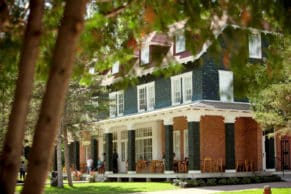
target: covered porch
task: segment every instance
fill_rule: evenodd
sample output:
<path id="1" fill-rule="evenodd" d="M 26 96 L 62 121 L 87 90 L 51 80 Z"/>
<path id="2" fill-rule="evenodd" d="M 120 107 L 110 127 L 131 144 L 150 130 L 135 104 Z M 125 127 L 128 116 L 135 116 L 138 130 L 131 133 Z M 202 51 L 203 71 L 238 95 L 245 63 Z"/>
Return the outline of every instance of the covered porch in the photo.
<path id="1" fill-rule="evenodd" d="M 109 119 L 96 123 L 97 129 L 103 134 L 98 140 L 99 153 L 106 153 L 105 160 L 105 175 L 109 177 L 121 177 L 129 175 L 133 177 L 146 176 L 147 175 L 163 177 L 168 176 L 183 176 L 190 177 L 211 174 L 215 173 L 228 175 L 228 173 L 250 173 L 262 170 L 262 133 L 257 124 L 253 119 L 247 103 L 228 103 L 216 101 L 200 101 L 195 103 L 127 116 Z M 113 150 L 117 150 L 119 155 L 118 164 L 118 173 L 113 175 L 112 166 L 112 156 Z"/>

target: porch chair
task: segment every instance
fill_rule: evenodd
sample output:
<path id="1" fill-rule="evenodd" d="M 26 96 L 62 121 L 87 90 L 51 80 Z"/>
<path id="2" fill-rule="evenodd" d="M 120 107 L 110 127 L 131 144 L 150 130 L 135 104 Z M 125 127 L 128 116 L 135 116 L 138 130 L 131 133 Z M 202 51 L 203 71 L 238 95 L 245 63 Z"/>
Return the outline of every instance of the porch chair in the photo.
<path id="1" fill-rule="evenodd" d="M 213 167 L 212 160 L 210 157 L 205 157 L 203 161 L 203 172 L 212 172 L 213 171 Z"/>

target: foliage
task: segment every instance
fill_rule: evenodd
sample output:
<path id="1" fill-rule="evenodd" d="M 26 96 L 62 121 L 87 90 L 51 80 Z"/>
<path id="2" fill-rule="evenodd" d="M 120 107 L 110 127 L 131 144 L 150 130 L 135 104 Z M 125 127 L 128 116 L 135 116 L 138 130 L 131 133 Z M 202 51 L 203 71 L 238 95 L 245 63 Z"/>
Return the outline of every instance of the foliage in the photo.
<path id="1" fill-rule="evenodd" d="M 280 72 L 280 76 L 273 79 L 266 85 L 257 90 L 257 93 L 254 92 L 250 95 L 253 106 L 255 113 L 256 119 L 261 125 L 263 129 L 267 130 L 275 128 L 277 133 L 279 133 L 282 135 L 290 133 L 291 129 L 291 65 L 290 67 L 291 59 L 291 47 L 290 45 L 291 37 L 287 36 L 283 45 L 282 54 L 283 59 L 282 62 L 282 68 Z M 272 76 L 273 72 L 268 73 Z M 258 81 L 263 79 L 257 78 Z"/>

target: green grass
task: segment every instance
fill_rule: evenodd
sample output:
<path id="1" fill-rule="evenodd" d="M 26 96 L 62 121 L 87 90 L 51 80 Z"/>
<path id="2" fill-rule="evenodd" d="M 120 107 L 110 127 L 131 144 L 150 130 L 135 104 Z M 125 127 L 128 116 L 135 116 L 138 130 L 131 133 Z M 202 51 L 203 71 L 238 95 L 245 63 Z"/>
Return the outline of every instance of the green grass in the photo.
<path id="1" fill-rule="evenodd" d="M 263 193 L 263 189 L 248 189 L 250 190 L 236 191 L 232 191 L 217 193 L 220 194 L 261 194 Z M 272 194 L 291 194 L 291 188 L 272 188 Z"/>
<path id="2" fill-rule="evenodd" d="M 176 189 L 179 187 L 174 186 L 169 183 L 143 182 L 104 182 L 100 183 L 82 183 L 74 184 L 74 185 L 73 189 L 66 185 L 63 189 L 53 187 L 49 186 L 46 186 L 45 190 L 45 194 L 97 194 L 95 193 L 102 194 L 109 194 L 122 193 L 143 192 L 149 192 L 153 191 L 170 190 Z M 21 189 L 19 185 L 16 189 L 19 193 Z"/>

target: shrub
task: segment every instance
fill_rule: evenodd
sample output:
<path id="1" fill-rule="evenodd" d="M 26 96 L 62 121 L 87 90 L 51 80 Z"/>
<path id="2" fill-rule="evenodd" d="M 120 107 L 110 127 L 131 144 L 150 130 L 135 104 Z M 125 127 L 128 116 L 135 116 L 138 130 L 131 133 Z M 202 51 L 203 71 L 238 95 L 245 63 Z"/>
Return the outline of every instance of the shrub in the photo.
<path id="1" fill-rule="evenodd" d="M 227 184 L 232 185 L 238 184 L 240 182 L 239 178 L 235 177 L 232 177 L 227 179 Z"/>
<path id="2" fill-rule="evenodd" d="M 251 178 L 247 177 L 243 177 L 243 179 L 242 177 L 240 182 L 243 184 L 250 184 L 251 182 Z"/>
<path id="3" fill-rule="evenodd" d="M 222 178 L 220 179 L 216 182 L 220 185 L 226 185 L 227 183 L 227 179 L 226 178 Z"/>
<path id="4" fill-rule="evenodd" d="M 192 180 L 188 180 L 188 186 L 191 187 L 195 187 L 199 186 L 199 181 L 198 183 L 197 179 L 190 179 Z"/>
<path id="5" fill-rule="evenodd" d="M 255 176 L 251 177 L 251 182 L 256 183 L 260 183 L 261 182 L 261 178 L 258 176 Z"/>
<path id="6" fill-rule="evenodd" d="M 207 179 L 206 185 L 211 186 L 217 185 L 216 184 L 216 179 L 214 178 L 210 178 L 212 179 Z"/>
<path id="7" fill-rule="evenodd" d="M 202 179 L 197 179 L 198 183 L 198 186 L 206 186 L 206 184 L 204 180 Z"/>

